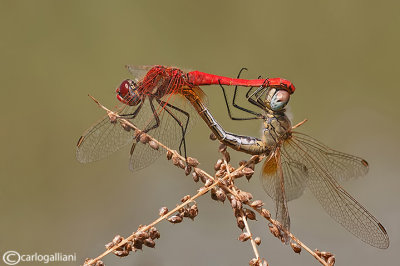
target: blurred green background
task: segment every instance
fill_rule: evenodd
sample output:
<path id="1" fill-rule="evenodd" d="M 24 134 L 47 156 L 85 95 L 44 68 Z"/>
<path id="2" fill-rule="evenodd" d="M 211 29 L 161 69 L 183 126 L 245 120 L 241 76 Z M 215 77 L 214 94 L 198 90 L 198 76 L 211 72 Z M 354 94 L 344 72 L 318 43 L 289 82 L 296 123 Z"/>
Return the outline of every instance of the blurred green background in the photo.
<path id="1" fill-rule="evenodd" d="M 173 207 L 183 195 L 195 193 L 199 186 L 162 158 L 146 169 L 133 173 L 128 170 L 128 151 L 124 150 L 96 163 L 83 165 L 75 160 L 75 145 L 82 132 L 104 114 L 86 95 L 90 93 L 108 107 L 116 106 L 115 89 L 123 79 L 131 77 L 123 65 L 163 64 L 234 77 L 241 67 L 248 67 L 247 78 L 262 76 L 288 78 L 298 87 L 290 102 L 295 124 L 305 118 L 310 120 L 300 129 L 336 149 L 364 157 L 370 164 L 370 173 L 366 176 L 342 185 L 380 220 L 390 234 L 391 244 L 388 250 L 378 250 L 358 240 L 331 219 L 308 191 L 302 198 L 289 204 L 292 221 L 292 232 L 312 248 L 330 251 L 336 255 L 338 265 L 393 265 L 397 260 L 400 246 L 399 205 L 399 166 L 400 134 L 398 100 L 399 94 L 400 22 L 398 1 L 158 1 L 93 1 L 0 1 L 0 64 L 1 108 L 0 251 L 16 250 L 22 253 L 76 253 L 80 265 L 86 257 L 94 257 L 103 252 L 105 244 L 117 234 L 127 236 L 141 224 L 146 224 L 155 219 L 161 206 Z M 250 244 L 237 241 L 239 232 L 229 206 L 212 201 L 208 195 L 199 200 L 199 215 L 194 222 L 187 221 L 178 225 L 163 222 L 156 227 L 162 232 L 155 249 L 147 249 L 125 258 L 107 256 L 103 261 L 108 265 L 246 265 L 253 255 Z M 259 251 L 271 265 L 319 265 L 304 250 L 300 256 L 271 236 L 263 220 L 249 225 L 263 241 Z M 216 144 L 208 140 L 209 129 L 200 121 L 188 136 L 189 154 L 199 159 L 203 168 L 210 171 L 218 156 Z M 203 88 L 209 97 L 209 107 L 219 121 L 226 129 L 236 133 L 258 136 L 261 125 L 256 122 L 235 122 L 228 119 L 219 87 Z M 269 209 L 273 210 L 273 205 L 261 188 L 257 175 L 250 182 L 240 181 L 239 185 L 252 192 L 255 197 L 267 201 Z M 234 161 L 249 158 L 243 154 L 231 152 Z"/>

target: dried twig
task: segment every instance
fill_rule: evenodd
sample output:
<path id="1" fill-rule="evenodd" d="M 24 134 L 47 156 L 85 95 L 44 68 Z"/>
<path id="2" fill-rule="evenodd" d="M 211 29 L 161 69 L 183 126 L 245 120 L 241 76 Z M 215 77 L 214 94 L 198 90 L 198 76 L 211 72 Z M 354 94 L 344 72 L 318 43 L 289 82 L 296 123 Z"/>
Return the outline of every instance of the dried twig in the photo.
<path id="1" fill-rule="evenodd" d="M 237 222 L 238 228 L 247 230 L 239 236 L 239 240 L 244 241 L 250 240 L 255 257 L 254 259 L 250 260 L 250 265 L 267 265 L 266 261 L 261 259 L 257 247 L 261 242 L 259 237 L 254 238 L 251 233 L 247 219 L 255 220 L 255 212 L 243 208 L 244 204 L 258 213 L 270 222 L 270 229 L 271 233 L 282 241 L 288 236 L 292 241 L 291 244 L 293 250 L 299 254 L 302 247 L 313 256 L 323 265 L 333 265 L 335 258 L 331 253 L 327 252 L 313 251 L 288 231 L 277 221 L 271 218 L 270 212 L 262 207 L 265 204 L 259 200 L 253 200 L 250 193 L 240 190 L 234 183 L 235 179 L 245 176 L 249 180 L 254 172 L 254 166 L 262 160 L 265 156 L 253 156 L 247 161 L 240 163 L 240 166 L 235 169 L 229 164 L 230 156 L 226 149 L 226 146 L 222 144 L 219 149 L 222 154 L 223 159 L 218 160 L 215 166 L 216 174 L 212 176 L 198 167 L 198 161 L 192 157 L 184 158 L 175 151 L 166 146 L 114 112 L 101 105 L 97 100 L 90 96 L 97 104 L 101 108 L 105 110 L 110 118 L 110 123 L 115 123 L 119 122 L 124 129 L 129 130 L 134 130 L 136 136 L 140 136 L 140 141 L 154 149 L 161 147 L 167 150 L 167 159 L 171 160 L 173 164 L 185 170 L 186 175 L 190 174 L 192 167 L 194 170 L 192 174 L 195 182 L 201 181 L 205 184 L 192 196 L 188 195 L 181 198 L 181 203 L 170 211 L 165 206 L 160 209 L 160 217 L 149 224 L 144 226 L 140 226 L 136 231 L 126 238 L 116 236 L 111 242 L 106 245 L 107 250 L 97 257 L 93 259 L 86 259 L 85 266 L 94 265 L 99 266 L 104 264 L 101 259 L 111 253 L 121 257 L 126 256 L 132 251 L 142 249 L 143 245 L 151 248 L 155 248 L 155 240 L 159 238 L 160 234 L 154 226 L 163 220 L 167 220 L 172 223 L 178 223 L 182 222 L 184 218 L 194 219 L 198 213 L 197 205 L 195 200 L 211 190 L 211 197 L 215 200 L 223 202 L 228 198 L 234 211 Z M 304 123 L 304 121 L 295 126 L 296 127 Z"/>

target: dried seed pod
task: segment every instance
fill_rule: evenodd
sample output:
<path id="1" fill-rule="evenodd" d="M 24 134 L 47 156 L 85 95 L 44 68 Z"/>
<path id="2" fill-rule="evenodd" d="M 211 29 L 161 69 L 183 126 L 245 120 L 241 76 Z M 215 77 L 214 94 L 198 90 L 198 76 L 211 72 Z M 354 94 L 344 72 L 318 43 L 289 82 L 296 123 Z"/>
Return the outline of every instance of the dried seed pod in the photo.
<path id="1" fill-rule="evenodd" d="M 217 138 L 215 134 L 213 133 L 211 133 L 209 137 L 211 139 L 209 140 L 215 141 Z"/>
<path id="2" fill-rule="evenodd" d="M 242 169 L 243 174 L 247 177 L 250 176 L 250 177 L 254 174 L 254 170 L 248 167 L 244 167 L 246 168 Z"/>
<path id="3" fill-rule="evenodd" d="M 193 172 L 192 175 L 194 182 L 198 183 L 197 182 L 199 181 L 199 177 L 196 172 Z"/>
<path id="4" fill-rule="evenodd" d="M 241 172 L 243 171 L 234 171 L 231 175 L 232 178 L 235 179 L 239 178 L 245 175 Z"/>
<path id="5" fill-rule="evenodd" d="M 223 153 L 222 151 L 223 156 L 225 160 L 225 161 L 229 163 L 231 158 L 230 159 L 230 155 L 228 151 L 227 153 L 226 149 Z"/>
<path id="6" fill-rule="evenodd" d="M 253 197 L 251 193 L 243 191 L 239 191 L 238 196 L 241 201 L 245 203 L 246 203 L 252 199 Z"/>
<path id="7" fill-rule="evenodd" d="M 255 169 L 255 165 L 254 162 L 252 162 L 248 164 L 247 168 L 249 168 L 253 170 Z"/>
<path id="8" fill-rule="evenodd" d="M 258 155 L 254 155 L 249 159 L 256 164 L 260 162 L 261 162 L 262 159 L 261 156 Z"/>
<path id="9" fill-rule="evenodd" d="M 251 207 L 258 208 L 262 207 L 264 204 L 261 200 L 257 200 L 253 201 L 250 205 Z"/>
<path id="10" fill-rule="evenodd" d="M 113 252 L 116 256 L 123 257 L 127 256 L 129 253 L 129 251 L 123 250 L 114 250 Z"/>
<path id="11" fill-rule="evenodd" d="M 242 208 L 242 202 L 239 200 L 237 200 L 236 207 L 237 210 L 241 210 Z"/>
<path id="12" fill-rule="evenodd" d="M 152 227 L 151 229 L 150 227 L 149 234 L 151 239 L 158 239 L 160 238 L 160 234 L 158 230 L 154 227 Z"/>
<path id="13" fill-rule="evenodd" d="M 280 231 L 274 224 L 270 224 L 269 227 L 271 233 L 276 237 L 280 237 Z"/>
<path id="14" fill-rule="evenodd" d="M 162 216 L 163 216 L 168 213 L 168 208 L 166 207 L 161 207 L 159 211 L 159 215 Z"/>
<path id="15" fill-rule="evenodd" d="M 218 159 L 215 165 L 214 166 L 215 171 L 218 171 L 220 169 L 223 162 L 223 160 L 222 159 Z"/>
<path id="16" fill-rule="evenodd" d="M 186 167 L 186 165 L 184 161 L 179 159 L 178 164 L 177 166 L 182 169 L 185 169 Z"/>
<path id="17" fill-rule="evenodd" d="M 182 217 L 175 215 L 167 219 L 168 221 L 174 224 L 176 224 L 182 222 L 183 218 L 182 220 Z"/>
<path id="18" fill-rule="evenodd" d="M 148 143 L 150 141 L 150 137 L 145 133 L 144 133 L 140 135 L 140 142 L 144 144 Z"/>
<path id="19" fill-rule="evenodd" d="M 221 143 L 219 147 L 219 152 L 221 152 L 221 153 L 225 151 L 226 151 L 227 147 L 225 144 Z"/>
<path id="20" fill-rule="evenodd" d="M 172 158 L 173 154 L 170 150 L 167 150 L 167 159 L 170 160 Z"/>
<path id="21" fill-rule="evenodd" d="M 189 166 L 196 167 L 200 164 L 199 163 L 197 159 L 191 157 L 187 157 L 187 163 Z"/>
<path id="22" fill-rule="evenodd" d="M 108 111 L 107 114 L 111 123 L 114 123 L 112 124 L 116 123 L 117 119 L 117 116 L 114 112 Z"/>
<path id="23" fill-rule="evenodd" d="M 151 140 L 149 141 L 149 145 L 152 149 L 157 150 L 159 150 L 159 146 L 158 142 L 154 141 L 155 140 Z"/>
<path id="24" fill-rule="evenodd" d="M 231 199 L 230 198 L 231 207 L 234 209 L 238 208 L 237 207 L 237 202 L 235 198 Z"/>
<path id="25" fill-rule="evenodd" d="M 113 239 L 112 241 L 114 245 L 118 245 L 121 241 L 123 241 L 124 238 L 119 235 L 116 235 Z"/>
<path id="26" fill-rule="evenodd" d="M 300 254 L 301 250 L 301 248 L 298 244 L 294 242 L 290 242 L 290 244 L 294 252 Z"/>
<path id="27" fill-rule="evenodd" d="M 196 204 L 195 204 L 191 206 L 189 210 L 189 218 L 191 218 L 193 220 L 198 214 L 198 208 Z"/>
<path id="28" fill-rule="evenodd" d="M 133 241 L 133 246 L 135 250 L 142 250 L 143 241 L 139 239 L 135 238 Z"/>
<path id="29" fill-rule="evenodd" d="M 259 259 L 254 258 L 250 260 L 249 263 L 250 266 L 259 266 L 260 264 Z"/>
<path id="30" fill-rule="evenodd" d="M 150 248 L 154 248 L 155 247 L 155 243 L 154 240 L 150 239 L 152 238 L 149 238 L 145 239 L 143 243 L 144 243 L 144 245 Z"/>
<path id="31" fill-rule="evenodd" d="M 226 170 L 227 169 L 227 165 L 223 163 L 220 168 L 220 170 Z"/>
<path id="32" fill-rule="evenodd" d="M 135 233 L 135 238 L 142 240 L 143 240 L 149 237 L 149 233 L 144 231 L 139 231 Z"/>
<path id="33" fill-rule="evenodd" d="M 317 249 L 314 250 L 314 251 L 317 255 L 317 256 L 321 257 L 321 251 L 320 251 Z"/>
<path id="34" fill-rule="evenodd" d="M 206 178 L 202 171 L 203 170 L 201 170 L 198 168 L 194 168 L 194 173 L 198 174 L 197 175 L 204 184 L 206 182 Z"/>
<path id="35" fill-rule="evenodd" d="M 328 258 L 327 263 L 328 265 L 333 266 L 335 263 L 335 258 L 336 257 L 332 256 Z"/>
<path id="36" fill-rule="evenodd" d="M 243 218 L 242 215 L 242 211 L 237 209 L 234 209 L 234 214 L 235 218 L 239 217 Z"/>
<path id="37" fill-rule="evenodd" d="M 213 180 L 209 178 L 210 179 L 207 179 L 205 183 L 205 187 L 208 187 L 212 185 L 213 184 Z"/>
<path id="38" fill-rule="evenodd" d="M 123 119 L 122 121 L 121 119 L 120 124 L 122 127 L 122 128 L 128 132 L 130 132 L 131 128 Z"/>
<path id="39" fill-rule="evenodd" d="M 262 209 L 261 212 L 261 214 L 264 218 L 269 219 L 270 219 L 271 216 L 269 211 L 266 209 Z"/>
<path id="40" fill-rule="evenodd" d="M 128 242 L 127 242 L 124 248 L 126 250 L 129 252 L 130 251 L 132 251 L 132 244 L 134 244 L 130 241 Z"/>
<path id="41" fill-rule="evenodd" d="M 321 251 L 321 258 L 322 256 L 325 260 L 334 255 L 330 252 L 323 251 L 322 253 Z"/>
<path id="42" fill-rule="evenodd" d="M 246 160 L 243 160 L 239 161 L 239 166 L 245 165 L 247 162 Z"/>
<path id="43" fill-rule="evenodd" d="M 223 170 L 218 170 L 215 174 L 216 177 L 221 177 L 225 175 L 225 171 Z"/>
<path id="44" fill-rule="evenodd" d="M 191 173 L 192 169 L 192 167 L 188 165 L 187 164 L 184 170 L 185 170 L 185 175 L 187 176 Z"/>
<path id="45" fill-rule="evenodd" d="M 246 232 L 245 232 L 241 234 L 240 234 L 238 238 L 239 241 L 244 242 L 248 240 L 249 238 L 250 240 L 250 234 Z"/>
<path id="46" fill-rule="evenodd" d="M 172 157 L 172 162 L 175 166 L 179 166 L 180 160 L 180 158 L 176 155 L 174 154 Z"/>
<path id="47" fill-rule="evenodd" d="M 183 217 L 189 217 L 190 216 L 189 213 L 189 208 L 185 208 L 183 213 Z"/>
<path id="48" fill-rule="evenodd" d="M 254 240 L 255 243 L 259 246 L 261 243 L 261 238 L 260 237 L 256 237 Z"/>
<path id="49" fill-rule="evenodd" d="M 212 195 L 210 195 L 213 200 L 217 201 L 218 199 L 216 193 L 216 188 L 212 188 L 210 191 L 210 194 Z"/>
<path id="50" fill-rule="evenodd" d="M 250 220 L 256 220 L 256 215 L 252 210 L 246 209 L 244 210 L 245 212 L 246 217 Z"/>
<path id="51" fill-rule="evenodd" d="M 181 202 L 183 203 L 190 199 L 191 197 L 191 195 L 185 195 L 185 196 L 181 198 Z"/>
<path id="52" fill-rule="evenodd" d="M 105 266 L 104 262 L 100 260 L 98 260 L 95 265 L 96 266 Z"/>
<path id="53" fill-rule="evenodd" d="M 215 193 L 216 193 L 216 196 L 219 201 L 224 202 L 226 199 L 226 195 L 222 189 L 220 188 L 218 189 L 217 189 Z"/>
<path id="54" fill-rule="evenodd" d="M 114 243 L 112 242 L 110 242 L 106 244 L 105 247 L 107 250 L 111 249 L 114 245 Z"/>
<path id="55" fill-rule="evenodd" d="M 237 219 L 237 225 L 242 231 L 245 227 L 245 224 L 242 217 L 240 216 L 239 216 L 235 219 Z"/>

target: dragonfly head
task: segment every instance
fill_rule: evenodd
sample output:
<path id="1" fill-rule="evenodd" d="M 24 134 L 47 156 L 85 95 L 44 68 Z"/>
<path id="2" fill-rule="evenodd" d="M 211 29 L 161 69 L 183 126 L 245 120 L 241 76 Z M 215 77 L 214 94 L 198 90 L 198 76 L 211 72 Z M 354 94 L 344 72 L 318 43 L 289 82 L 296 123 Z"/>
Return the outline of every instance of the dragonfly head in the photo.
<path id="1" fill-rule="evenodd" d="M 116 96 L 119 101 L 127 105 L 134 106 L 135 106 L 141 101 L 140 96 L 138 92 L 137 85 L 133 80 L 127 79 L 128 80 L 124 80 L 116 90 L 117 95 Z"/>
<path id="2" fill-rule="evenodd" d="M 267 93 L 264 103 L 265 106 L 269 109 L 273 111 L 282 111 L 289 101 L 290 97 L 290 93 L 286 90 L 284 89 L 274 88 L 270 88 Z"/>

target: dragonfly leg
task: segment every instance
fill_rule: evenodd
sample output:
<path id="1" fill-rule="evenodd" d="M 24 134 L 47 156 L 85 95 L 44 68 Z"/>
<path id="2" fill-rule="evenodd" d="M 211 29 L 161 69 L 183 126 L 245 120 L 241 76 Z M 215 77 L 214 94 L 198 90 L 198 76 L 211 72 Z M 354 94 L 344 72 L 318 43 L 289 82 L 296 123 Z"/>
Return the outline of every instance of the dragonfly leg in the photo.
<path id="1" fill-rule="evenodd" d="M 143 131 L 144 133 L 148 133 L 150 131 L 160 126 L 160 120 L 156 110 L 155 109 L 153 102 L 153 98 L 149 98 L 149 101 L 151 109 L 152 110 L 155 121 L 154 125 L 150 126 L 147 126 Z"/>
<path id="2" fill-rule="evenodd" d="M 250 89 L 246 95 L 248 101 L 252 104 L 264 110 L 265 108 L 266 107 L 264 102 L 261 98 L 261 97 L 267 88 L 269 88 L 264 85 L 261 86 L 249 96 L 248 93 L 249 95 Z M 267 79 L 264 81 L 267 82 Z M 252 98 L 255 97 L 255 99 Z"/>
<path id="3" fill-rule="evenodd" d="M 161 100 L 157 99 L 157 101 L 160 105 L 164 107 L 165 111 L 175 120 L 180 127 L 182 131 L 182 137 L 180 142 L 179 149 L 180 154 L 182 154 L 181 150 L 183 145 L 184 152 L 184 156 L 186 160 L 187 157 L 187 153 L 186 148 L 185 136 L 187 131 L 188 123 L 189 125 L 190 114 L 185 111 L 175 106 Z M 175 110 L 180 112 L 187 117 L 184 127 L 181 121 L 169 110 L 170 109 L 165 106 L 167 106 Z"/>
<path id="4" fill-rule="evenodd" d="M 137 115 L 141 109 L 143 105 L 144 101 L 141 101 L 140 105 L 136 108 L 134 112 L 129 114 L 120 114 L 120 116 L 126 119 L 134 119 Z"/>
<path id="5" fill-rule="evenodd" d="M 262 115 L 253 111 L 240 106 L 235 103 L 236 96 L 237 92 L 237 86 L 235 86 L 234 95 L 232 103 L 232 105 L 236 108 L 240 110 L 251 114 L 255 116 L 249 117 L 240 118 L 236 117 L 233 117 L 230 109 L 226 94 L 225 89 L 222 85 L 223 84 L 219 84 L 222 90 L 224 97 L 225 102 L 230 119 L 235 120 L 249 120 L 260 119 L 260 118 Z"/>
<path id="6" fill-rule="evenodd" d="M 255 116 L 243 118 L 233 117 L 229 106 L 226 94 L 225 89 L 221 83 L 219 79 L 218 81 L 223 93 L 229 117 L 233 120 L 250 120 L 259 119 L 261 115 L 261 114 L 258 113 L 238 105 L 237 103 L 236 105 L 236 98 L 238 86 L 236 85 L 235 87 L 234 94 L 232 102 L 233 107 L 234 107 L 240 110 L 251 114 Z M 243 70 L 247 70 L 246 68 L 242 68 L 239 72 L 237 78 L 240 78 L 241 73 Z"/>

